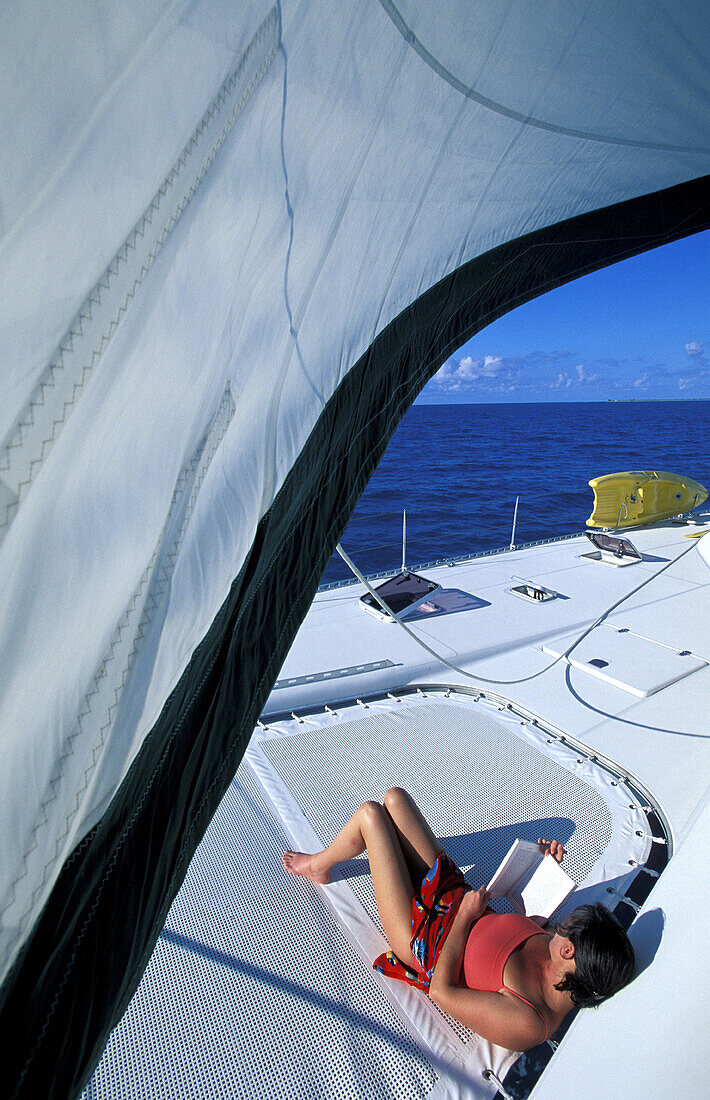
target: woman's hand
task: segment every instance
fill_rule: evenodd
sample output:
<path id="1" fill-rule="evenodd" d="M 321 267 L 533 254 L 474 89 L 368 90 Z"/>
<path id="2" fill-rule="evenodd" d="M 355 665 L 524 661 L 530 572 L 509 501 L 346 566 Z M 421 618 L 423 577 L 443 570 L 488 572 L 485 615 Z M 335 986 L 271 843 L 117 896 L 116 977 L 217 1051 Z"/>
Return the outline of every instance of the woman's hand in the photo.
<path id="1" fill-rule="evenodd" d="M 538 844 L 544 856 L 551 855 L 556 861 L 561 863 L 565 854 L 562 844 L 556 840 L 549 840 L 538 838 Z"/>
<path id="2" fill-rule="evenodd" d="M 485 911 L 490 895 L 485 886 L 475 890 L 470 890 L 466 892 L 462 900 L 459 910 L 462 919 L 468 919 L 472 923 L 480 918 Z"/>

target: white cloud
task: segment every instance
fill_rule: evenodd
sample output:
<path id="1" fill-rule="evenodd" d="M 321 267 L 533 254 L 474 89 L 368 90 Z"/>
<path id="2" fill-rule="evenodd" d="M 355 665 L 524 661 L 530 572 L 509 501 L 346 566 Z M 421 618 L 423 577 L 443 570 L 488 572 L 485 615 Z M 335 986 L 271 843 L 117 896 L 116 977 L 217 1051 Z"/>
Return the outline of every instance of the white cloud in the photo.
<path id="1" fill-rule="evenodd" d="M 486 355 L 480 373 L 485 376 L 490 377 L 494 377 L 502 370 L 504 365 L 503 360 L 500 356 L 494 356 Z"/>
<path id="2" fill-rule="evenodd" d="M 581 362 L 574 350 L 534 351 L 519 355 L 474 354 L 474 343 L 464 348 L 444 364 L 433 381 L 434 390 L 441 398 L 447 393 L 456 394 L 457 399 L 492 400 L 497 393 L 506 398 L 516 391 L 522 400 L 548 395 L 550 400 L 567 400 L 575 398 L 615 395 L 641 398 L 674 393 L 692 387 L 697 396 L 705 393 L 710 382 L 710 341 L 692 338 L 684 344 L 684 365 L 653 361 L 648 356 L 634 355 L 627 358 L 595 358 Z"/>
<path id="3" fill-rule="evenodd" d="M 508 364 L 506 360 L 499 356 L 486 355 L 483 360 L 467 355 L 460 360 L 450 359 L 438 371 L 433 380 L 439 387 L 447 392 L 459 391 L 478 381 L 491 382 L 506 371 Z"/>
<path id="4" fill-rule="evenodd" d="M 696 340 L 692 340 L 683 346 L 688 358 L 686 366 L 687 374 L 678 378 L 678 387 L 682 390 L 692 386 L 701 386 L 705 389 L 710 381 L 710 364 L 706 352 L 708 341 L 702 343 Z"/>
<path id="5" fill-rule="evenodd" d="M 454 370 L 454 376 L 460 379 L 473 381 L 478 377 L 479 373 L 480 362 L 467 355 L 462 359 Z"/>
<path id="6" fill-rule="evenodd" d="M 556 381 L 549 384 L 549 389 L 554 390 L 562 388 L 568 388 L 572 385 L 573 379 L 565 372 L 559 372 Z"/>
<path id="7" fill-rule="evenodd" d="M 593 373 L 591 375 L 583 364 L 579 364 L 575 367 L 578 377 L 579 384 L 592 384 L 596 382 L 599 376 Z"/>

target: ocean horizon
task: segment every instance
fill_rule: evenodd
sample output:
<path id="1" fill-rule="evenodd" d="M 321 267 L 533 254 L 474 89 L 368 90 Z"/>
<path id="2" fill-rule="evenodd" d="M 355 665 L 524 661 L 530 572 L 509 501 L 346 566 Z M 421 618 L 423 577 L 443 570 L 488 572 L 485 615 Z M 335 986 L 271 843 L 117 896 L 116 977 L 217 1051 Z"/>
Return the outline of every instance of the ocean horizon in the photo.
<path id="1" fill-rule="evenodd" d="M 589 479 L 618 471 L 652 469 L 686 475 L 707 486 L 710 482 L 710 399 L 673 400 L 634 399 L 589 402 L 463 403 L 415 403 L 405 415 L 356 508 L 341 543 L 363 573 L 399 570 L 402 556 L 402 510 L 407 512 L 407 565 L 411 567 L 428 562 L 508 547 L 511 539 L 515 501 L 519 498 L 515 538 L 516 545 L 583 531 L 593 506 L 593 493 L 588 484 Z M 329 584 L 352 576 L 340 558 L 334 554 L 321 581 Z"/>

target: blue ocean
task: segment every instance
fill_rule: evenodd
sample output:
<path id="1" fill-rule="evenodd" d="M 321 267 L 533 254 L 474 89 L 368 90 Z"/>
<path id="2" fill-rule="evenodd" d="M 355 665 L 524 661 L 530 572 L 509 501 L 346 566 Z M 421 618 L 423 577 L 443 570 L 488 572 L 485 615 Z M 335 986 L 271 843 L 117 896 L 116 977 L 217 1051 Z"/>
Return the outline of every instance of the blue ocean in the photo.
<path id="1" fill-rule="evenodd" d="M 341 544 L 364 573 L 397 570 L 401 565 L 402 509 L 407 511 L 407 565 L 411 567 L 428 562 L 509 546 L 516 500 L 519 496 L 515 542 L 519 544 L 583 530 L 594 503 L 589 478 L 624 470 L 653 469 L 684 474 L 710 487 L 710 401 L 449 405 L 415 405 L 407 412 L 358 504 Z M 338 581 L 352 576 L 338 555 L 332 557 L 322 583 Z"/>

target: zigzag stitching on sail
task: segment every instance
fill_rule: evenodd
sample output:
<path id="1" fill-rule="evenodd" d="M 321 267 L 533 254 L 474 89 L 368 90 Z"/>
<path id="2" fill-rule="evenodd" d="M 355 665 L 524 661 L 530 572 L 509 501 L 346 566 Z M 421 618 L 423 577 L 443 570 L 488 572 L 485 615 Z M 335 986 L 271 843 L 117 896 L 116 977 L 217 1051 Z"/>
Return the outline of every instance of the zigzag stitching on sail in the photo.
<path id="1" fill-rule="evenodd" d="M 38 472 L 52 448 L 161 247 L 194 194 L 236 120 L 270 66 L 278 48 L 278 16 L 274 7 L 224 81 L 177 161 L 135 227 L 90 292 L 0 450 L 0 540 L 5 536 Z M 205 145 L 221 119 L 223 123 L 205 153 Z M 163 218 L 154 226 L 153 219 L 163 205 Z M 184 171 L 190 163 L 195 165 L 192 171 Z M 235 103 L 233 98 L 240 88 L 241 93 Z M 182 189 L 174 186 L 182 179 Z"/>
<path id="2" fill-rule="evenodd" d="M 49 783 L 49 791 L 40 808 L 41 815 L 34 825 L 17 874 L 10 884 L 8 900 L 0 911 L 1 917 L 15 902 L 17 887 L 29 872 L 30 857 L 38 845 L 41 832 L 49 824 L 48 807 L 56 799 L 66 764 L 74 752 L 78 741 L 91 731 L 85 722 L 94 709 L 97 697 L 106 694 L 101 685 L 108 680 L 107 671 L 115 660 L 126 632 L 135 621 L 137 609 L 142 607 L 142 614 L 133 634 L 133 642 L 122 668 L 91 754 L 91 760 L 84 772 L 82 785 L 75 792 L 74 803 L 65 818 L 63 832 L 55 839 L 54 850 L 44 864 L 42 875 L 16 925 L 16 932 L 8 947 L 11 952 L 23 934 L 23 927 L 56 863 L 63 842 L 79 809 L 119 706 L 121 697 L 134 669 L 150 624 L 164 603 L 187 527 L 207 472 L 235 414 L 236 408 L 228 383 L 217 411 L 194 453 L 178 478 L 166 520 L 158 544 L 118 625 L 83 701 L 74 729 L 70 734 Z M 175 530 L 171 541 L 167 542 L 171 527 Z"/>

